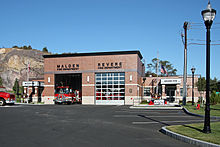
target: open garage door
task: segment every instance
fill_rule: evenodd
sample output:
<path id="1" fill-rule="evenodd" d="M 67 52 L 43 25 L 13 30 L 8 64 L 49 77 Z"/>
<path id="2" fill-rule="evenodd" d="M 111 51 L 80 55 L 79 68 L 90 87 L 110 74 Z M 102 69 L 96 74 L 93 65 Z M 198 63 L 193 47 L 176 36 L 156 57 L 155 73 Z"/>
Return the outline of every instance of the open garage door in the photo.
<path id="1" fill-rule="evenodd" d="M 60 100 L 56 102 L 62 103 L 66 102 L 64 100 L 65 98 L 67 103 L 71 103 L 71 98 L 73 102 L 77 102 L 81 103 L 82 93 L 82 74 L 80 73 L 76 73 L 78 74 L 56 74 L 55 77 L 55 98 L 59 98 Z"/>

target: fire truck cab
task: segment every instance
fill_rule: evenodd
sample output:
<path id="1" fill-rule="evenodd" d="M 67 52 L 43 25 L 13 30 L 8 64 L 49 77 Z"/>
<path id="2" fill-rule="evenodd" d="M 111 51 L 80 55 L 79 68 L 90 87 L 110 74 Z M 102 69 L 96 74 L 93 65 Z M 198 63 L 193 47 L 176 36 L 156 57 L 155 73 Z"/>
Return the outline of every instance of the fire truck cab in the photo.
<path id="1" fill-rule="evenodd" d="M 15 102 L 15 94 L 10 93 L 6 92 L 6 91 L 5 87 L 0 87 L 0 106 L 4 106 L 6 104 L 14 104 Z"/>

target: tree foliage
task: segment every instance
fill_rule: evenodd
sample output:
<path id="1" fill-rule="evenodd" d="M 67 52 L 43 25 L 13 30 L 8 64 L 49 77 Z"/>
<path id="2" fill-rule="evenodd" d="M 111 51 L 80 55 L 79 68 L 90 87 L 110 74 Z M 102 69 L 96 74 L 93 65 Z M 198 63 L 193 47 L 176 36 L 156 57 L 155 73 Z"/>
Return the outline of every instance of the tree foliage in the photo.
<path id="1" fill-rule="evenodd" d="M 198 89 L 198 91 L 205 91 L 206 87 L 206 82 L 205 77 L 201 77 L 199 78 L 198 79 L 198 83 L 197 81 L 196 85 Z"/>
<path id="2" fill-rule="evenodd" d="M 219 80 L 215 77 L 214 79 L 210 79 L 210 91 L 216 91 L 220 92 L 220 81 L 217 81 Z M 206 81 L 205 77 L 200 77 L 199 79 L 198 77 L 198 82 L 196 84 L 197 88 L 198 86 L 198 91 L 205 91 L 206 89 Z"/>
<path id="3" fill-rule="evenodd" d="M 20 47 L 16 45 L 11 48 L 14 48 L 27 50 L 31 50 L 32 49 L 31 45 L 27 46 L 25 45 Z"/>
<path id="4" fill-rule="evenodd" d="M 42 50 L 43 52 L 48 53 L 48 51 L 47 47 L 44 47 Z"/>
<path id="5" fill-rule="evenodd" d="M 0 86 L 3 86 L 3 82 L 1 76 L 0 77 Z"/>
<path id="6" fill-rule="evenodd" d="M 17 95 L 19 92 L 19 83 L 17 77 L 14 83 L 13 90 Z"/>
<path id="7" fill-rule="evenodd" d="M 153 76 L 157 76 L 156 71 L 158 66 L 158 73 L 160 73 L 160 69 L 162 64 L 166 70 L 168 75 L 176 75 L 177 69 L 175 69 L 173 65 L 168 61 L 165 60 L 165 61 L 157 59 L 158 58 L 153 58 L 151 62 L 152 63 L 147 64 L 147 71 L 146 75 L 150 75 L 151 74 Z M 160 76 L 165 76 L 164 74 L 160 74 Z M 157 67 L 157 60 L 159 60 L 158 64 L 159 63 Z"/>
<path id="8" fill-rule="evenodd" d="M 220 103 L 220 94 L 216 94 L 216 91 L 214 91 L 211 93 L 210 102 L 213 106 L 214 105 L 218 103 Z"/>

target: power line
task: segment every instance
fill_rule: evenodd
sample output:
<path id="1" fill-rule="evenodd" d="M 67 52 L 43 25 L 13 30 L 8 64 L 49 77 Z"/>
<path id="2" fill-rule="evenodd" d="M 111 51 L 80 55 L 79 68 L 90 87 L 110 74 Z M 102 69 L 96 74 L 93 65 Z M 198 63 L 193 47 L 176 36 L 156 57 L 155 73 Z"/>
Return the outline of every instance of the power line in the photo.
<path id="1" fill-rule="evenodd" d="M 195 39 L 188 39 L 186 40 L 199 41 L 205 41 L 207 40 Z M 211 42 L 219 42 L 220 40 L 211 40 Z"/>
<path id="2" fill-rule="evenodd" d="M 188 45 L 205 45 L 207 44 L 197 43 L 188 43 Z M 220 44 L 209 44 L 213 46 L 220 45 Z"/>

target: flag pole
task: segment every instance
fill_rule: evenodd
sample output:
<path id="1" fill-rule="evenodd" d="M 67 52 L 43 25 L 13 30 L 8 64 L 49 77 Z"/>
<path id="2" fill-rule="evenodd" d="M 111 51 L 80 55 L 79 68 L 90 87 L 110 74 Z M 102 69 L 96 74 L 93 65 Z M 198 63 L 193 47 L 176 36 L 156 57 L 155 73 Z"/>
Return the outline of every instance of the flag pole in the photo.
<path id="1" fill-rule="evenodd" d="M 157 65 L 156 72 L 157 76 L 156 83 L 156 94 L 158 97 L 158 71 L 159 59 L 158 60 L 159 56 L 159 51 L 157 51 Z"/>

